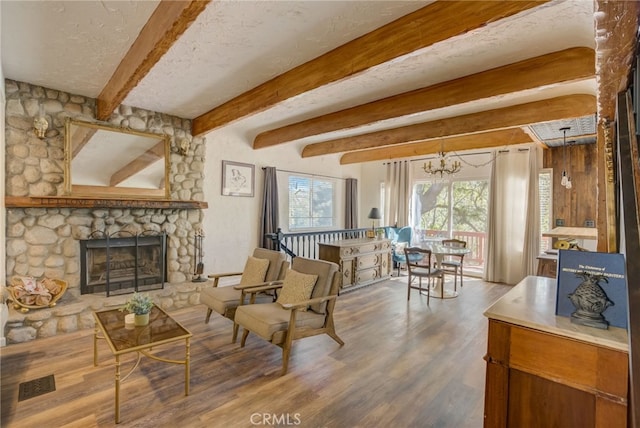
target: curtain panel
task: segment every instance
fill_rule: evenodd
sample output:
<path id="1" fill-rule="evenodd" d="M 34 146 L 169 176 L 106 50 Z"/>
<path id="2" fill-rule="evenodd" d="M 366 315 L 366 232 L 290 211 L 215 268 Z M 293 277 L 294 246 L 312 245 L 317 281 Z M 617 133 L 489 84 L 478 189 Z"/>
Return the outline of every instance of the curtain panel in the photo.
<path id="1" fill-rule="evenodd" d="M 354 229 L 358 228 L 358 214 L 357 203 L 358 199 L 357 190 L 357 179 L 351 178 L 347 178 L 345 185 L 345 229 Z"/>
<path id="2" fill-rule="evenodd" d="M 489 204 L 488 223 L 487 261 L 484 279 L 491 282 L 501 282 L 509 284 L 517 284 L 527 275 L 534 274 L 539 245 L 538 171 L 537 150 L 533 148 L 525 151 L 517 150 L 497 152 L 491 175 L 491 188 Z"/>
<path id="3" fill-rule="evenodd" d="M 385 212 L 384 217 L 388 226 L 404 227 L 408 225 L 409 218 L 410 186 L 410 180 L 409 161 L 398 161 L 396 162 L 390 162 L 386 164 L 385 195 Z"/>
<path id="4" fill-rule="evenodd" d="M 261 217 L 260 224 L 259 237 L 258 241 L 262 248 L 277 250 L 276 245 L 271 239 L 265 236 L 267 233 L 274 233 L 278 230 L 279 218 L 278 209 L 279 207 L 276 171 L 276 167 L 264 167 L 264 182 Z"/>

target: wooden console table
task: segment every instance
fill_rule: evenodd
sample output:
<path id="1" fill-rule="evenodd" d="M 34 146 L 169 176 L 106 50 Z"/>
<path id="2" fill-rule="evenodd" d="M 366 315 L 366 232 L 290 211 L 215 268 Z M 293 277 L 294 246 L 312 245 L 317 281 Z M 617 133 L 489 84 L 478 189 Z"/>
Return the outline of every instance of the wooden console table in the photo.
<path id="1" fill-rule="evenodd" d="M 391 271 L 391 243 L 389 239 L 372 239 L 363 238 L 359 239 L 340 240 L 328 243 L 319 243 L 319 259 L 333 262 L 339 265 L 341 274 L 341 291 L 352 290 L 388 279 Z"/>
<path id="2" fill-rule="evenodd" d="M 604 330 L 573 324 L 568 317 L 555 317 L 556 285 L 554 279 L 531 276 L 526 278 L 487 310 L 485 314 L 489 319 L 488 350 L 486 356 L 485 414 L 484 427 L 620 427 L 627 427 L 628 384 L 629 378 L 628 338 L 626 330 L 614 327 Z"/>

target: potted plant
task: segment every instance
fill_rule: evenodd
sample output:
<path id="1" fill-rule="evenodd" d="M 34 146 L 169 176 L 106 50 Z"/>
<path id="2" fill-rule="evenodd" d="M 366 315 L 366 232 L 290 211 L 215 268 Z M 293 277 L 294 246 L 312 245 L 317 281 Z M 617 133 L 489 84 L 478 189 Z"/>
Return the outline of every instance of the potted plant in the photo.
<path id="1" fill-rule="evenodd" d="M 135 318 L 134 323 L 137 326 L 143 326 L 149 324 L 149 314 L 153 306 L 153 302 L 149 296 L 140 294 L 135 291 L 132 296 L 120 310 L 125 310 L 132 314 L 135 314 Z"/>

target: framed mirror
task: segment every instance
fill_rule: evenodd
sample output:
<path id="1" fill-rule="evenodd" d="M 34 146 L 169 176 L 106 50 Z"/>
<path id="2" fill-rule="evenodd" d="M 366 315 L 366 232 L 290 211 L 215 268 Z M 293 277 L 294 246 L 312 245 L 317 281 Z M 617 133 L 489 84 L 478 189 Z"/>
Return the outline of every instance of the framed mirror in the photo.
<path id="1" fill-rule="evenodd" d="M 121 128 L 107 124 L 86 122 L 68 119 L 65 125 L 65 194 L 72 196 L 86 197 L 137 198 L 170 198 L 169 179 L 169 160 L 170 136 Z"/>

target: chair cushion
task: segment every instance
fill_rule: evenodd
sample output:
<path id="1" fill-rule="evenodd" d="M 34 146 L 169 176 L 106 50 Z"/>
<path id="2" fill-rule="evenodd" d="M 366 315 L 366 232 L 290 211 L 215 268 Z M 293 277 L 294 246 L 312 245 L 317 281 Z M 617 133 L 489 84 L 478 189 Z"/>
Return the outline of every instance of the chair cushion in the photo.
<path id="1" fill-rule="evenodd" d="M 263 338 L 277 344 L 282 342 L 289 324 L 291 311 L 283 309 L 279 303 L 264 303 L 266 304 L 246 305 L 238 307 L 235 316 L 235 321 L 243 327 Z M 325 316 L 311 311 L 305 312 L 298 312 L 296 319 L 296 328 L 321 328 L 324 324 Z"/>
<path id="2" fill-rule="evenodd" d="M 269 265 L 264 281 L 273 281 L 284 278 L 280 278 L 280 276 L 282 265 L 286 260 L 286 254 L 283 252 L 276 251 L 258 247 L 254 249 L 253 256 L 260 259 L 267 259 L 270 261 Z"/>
<path id="3" fill-rule="evenodd" d="M 293 270 L 289 270 L 285 278 L 276 303 L 283 305 L 286 304 L 293 304 L 310 299 L 317 281 L 319 275 L 304 274 Z M 301 311 L 306 311 L 308 308 L 302 308 Z"/>
<path id="4" fill-rule="evenodd" d="M 405 242 L 395 242 L 393 245 L 393 249 L 398 255 L 402 255 L 404 254 L 404 250 L 407 246 L 407 243 Z"/>
<path id="5" fill-rule="evenodd" d="M 265 281 L 265 278 L 270 262 L 268 259 L 262 259 L 250 256 L 247 259 L 240 282 L 240 285 L 244 285 L 259 284 Z"/>
<path id="6" fill-rule="evenodd" d="M 296 257 L 292 263 L 292 270 L 303 273 L 313 275 L 317 275 L 318 279 L 312 293 L 311 298 L 324 297 L 329 295 L 333 282 L 335 273 L 339 271 L 339 266 L 335 263 L 322 260 L 309 259 L 301 257 Z M 311 305 L 309 309 L 323 315 L 326 311 L 327 301 L 320 303 Z"/>
<path id="7" fill-rule="evenodd" d="M 241 291 L 236 289 L 232 286 L 225 286 L 221 287 L 209 287 L 202 290 L 200 294 L 200 302 L 218 313 L 222 315 L 226 315 L 226 312 L 230 309 L 236 308 L 239 304 L 241 296 Z M 256 295 L 255 303 L 267 303 L 273 301 L 273 297 L 262 293 Z M 248 303 L 248 295 L 245 299 L 245 303 Z"/>

